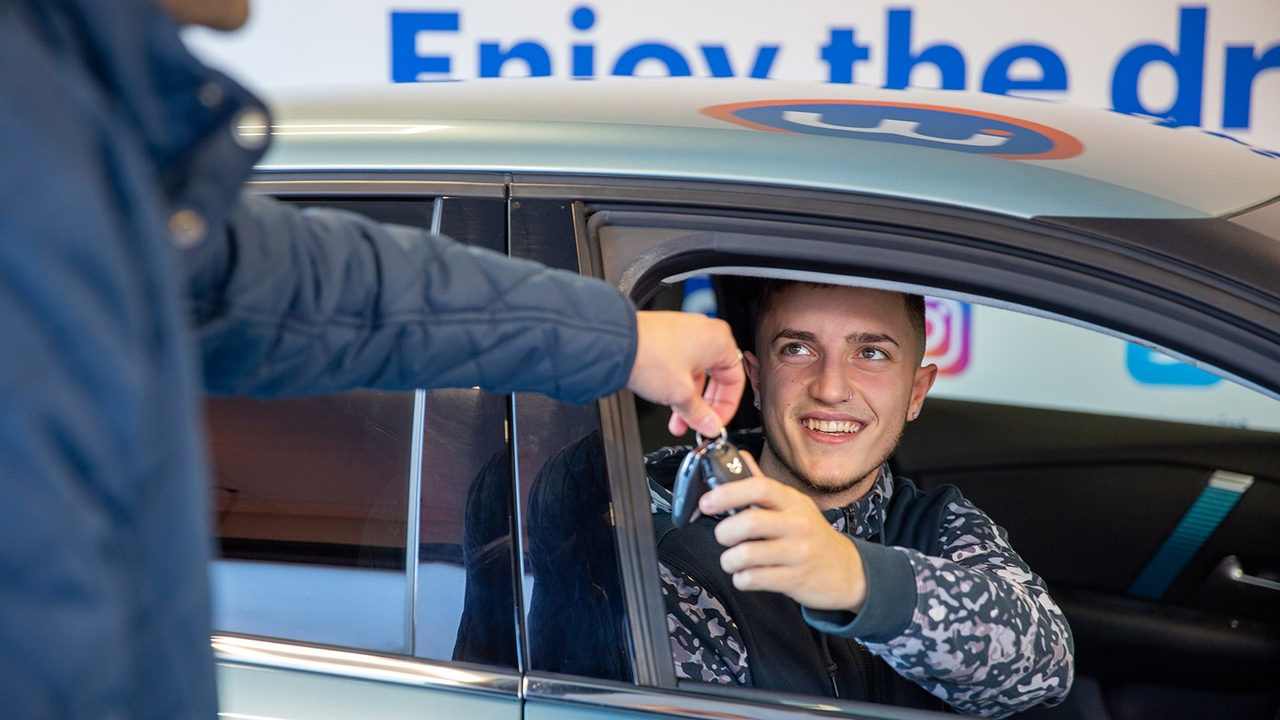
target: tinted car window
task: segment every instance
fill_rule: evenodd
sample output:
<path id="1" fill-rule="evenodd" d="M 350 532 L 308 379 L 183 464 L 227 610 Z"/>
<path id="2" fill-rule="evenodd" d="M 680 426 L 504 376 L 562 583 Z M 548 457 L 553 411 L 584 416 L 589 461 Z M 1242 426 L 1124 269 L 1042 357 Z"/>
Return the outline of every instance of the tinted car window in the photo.
<path id="1" fill-rule="evenodd" d="M 516 429 L 522 526 L 526 553 L 522 559 L 530 669 L 617 680 L 631 680 L 626 609 L 619 575 L 613 513 L 597 405 L 571 406 L 538 395 L 519 395 L 516 402 Z"/>
<path id="2" fill-rule="evenodd" d="M 214 566 L 216 623 L 218 629 L 399 652 L 404 650 L 404 620 L 406 524 L 413 443 L 414 394 L 359 391 L 330 396 L 268 401 L 239 398 L 210 399 L 208 411 L 217 529 L 223 560 Z"/>
<path id="3" fill-rule="evenodd" d="M 512 491 L 511 459 L 506 440 L 509 397 L 473 390 L 440 390 L 424 393 L 420 522 L 414 626 L 414 656 L 442 660 L 458 660 L 513 668 L 518 667 L 511 532 L 513 525 L 510 499 Z"/>
<path id="4" fill-rule="evenodd" d="M 507 439 L 509 397 L 470 389 L 400 392 L 357 391 L 321 397 L 265 401 L 235 398 L 210 399 L 207 419 L 213 452 L 216 523 L 222 558 L 214 564 L 215 626 L 222 630 L 510 667 L 516 667 L 514 583 L 510 553 L 512 484 Z M 503 202 L 479 199 L 437 202 L 428 199 L 293 198 L 294 205 L 355 211 L 378 220 L 429 229 L 436 223 L 463 241 L 502 249 Z M 464 613 L 472 605 L 484 612 Z"/>

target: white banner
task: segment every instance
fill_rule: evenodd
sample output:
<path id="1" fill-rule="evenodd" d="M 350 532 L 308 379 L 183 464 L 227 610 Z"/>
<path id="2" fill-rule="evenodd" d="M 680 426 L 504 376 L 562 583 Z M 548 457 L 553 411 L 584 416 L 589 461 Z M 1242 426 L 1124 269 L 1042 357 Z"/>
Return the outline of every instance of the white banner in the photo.
<path id="1" fill-rule="evenodd" d="M 548 75 L 568 80 L 618 76 L 739 76 L 894 87 L 912 86 L 1021 95 L 1169 118 L 1169 122 L 1223 132 L 1260 147 L 1280 151 L 1280 0 L 1229 0 L 1190 5 L 1172 0 L 1074 0 L 1067 2 L 1012 0 L 929 0 L 847 3 L 824 0 L 705 2 L 654 0 L 642 3 L 601 0 L 590 2 L 468 0 L 462 4 L 421 0 L 255 0 L 248 27 L 230 36 L 194 29 L 186 37 L 195 51 L 266 96 L 295 89 L 342 88 L 391 82 L 468 81 L 494 76 Z"/>

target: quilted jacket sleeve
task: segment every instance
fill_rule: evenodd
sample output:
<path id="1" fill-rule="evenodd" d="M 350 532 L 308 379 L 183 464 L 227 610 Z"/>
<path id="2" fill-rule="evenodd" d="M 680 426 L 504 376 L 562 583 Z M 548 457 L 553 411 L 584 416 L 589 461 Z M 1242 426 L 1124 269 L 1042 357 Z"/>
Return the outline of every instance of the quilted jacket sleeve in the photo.
<path id="1" fill-rule="evenodd" d="M 347 212 L 313 209 L 302 211 L 269 199 L 244 195 L 223 236 L 190 252 L 188 271 L 208 390 L 213 393 L 274 396 L 329 392 L 356 387 L 395 389 L 478 386 L 495 392 L 532 391 L 570 402 L 584 402 L 620 390 L 628 378 L 636 350 L 635 307 L 618 290 L 602 282 L 471 247 L 412 228 L 379 224 Z"/>

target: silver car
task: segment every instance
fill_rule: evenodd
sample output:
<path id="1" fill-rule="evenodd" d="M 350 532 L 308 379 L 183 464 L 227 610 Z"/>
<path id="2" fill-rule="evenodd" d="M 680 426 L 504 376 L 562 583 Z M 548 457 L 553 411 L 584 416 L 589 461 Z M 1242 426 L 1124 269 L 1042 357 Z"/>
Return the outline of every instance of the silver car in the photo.
<path id="1" fill-rule="evenodd" d="M 992 96 L 745 81 L 497 82 L 403 86 L 361 96 L 281 103 L 273 122 L 274 144 L 252 187 L 292 203 L 341 208 L 614 282 L 642 306 L 716 313 L 749 339 L 752 278 L 786 277 L 916 291 L 928 296 L 929 355 L 942 375 L 892 463 L 924 488 L 952 482 L 1007 530 L 1015 548 L 1046 581 L 1075 630 L 1077 675 L 1067 702 L 1025 716 L 1067 718 L 1275 717 L 1280 699 L 1280 206 L 1280 157 L 1237 141 L 1144 118 Z M 645 717 L 933 717 L 924 711 L 676 679 L 659 581 L 643 453 L 689 440 L 668 436 L 662 413 L 624 392 L 587 406 L 459 389 L 276 400 L 212 399 L 209 404 L 220 556 L 213 569 L 221 716 L 239 719 Z M 731 427 L 759 423 L 747 401 Z"/>

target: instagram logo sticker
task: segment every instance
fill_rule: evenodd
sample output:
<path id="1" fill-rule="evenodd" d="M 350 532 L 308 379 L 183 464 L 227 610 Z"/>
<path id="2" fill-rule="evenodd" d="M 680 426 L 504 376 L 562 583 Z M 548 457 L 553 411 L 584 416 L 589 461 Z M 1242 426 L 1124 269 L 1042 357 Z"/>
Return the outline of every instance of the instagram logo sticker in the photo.
<path id="1" fill-rule="evenodd" d="M 926 347 L 924 362 L 937 364 L 940 376 L 955 376 L 964 372 L 970 362 L 971 334 L 971 306 L 967 303 L 947 299 L 926 298 Z"/>

